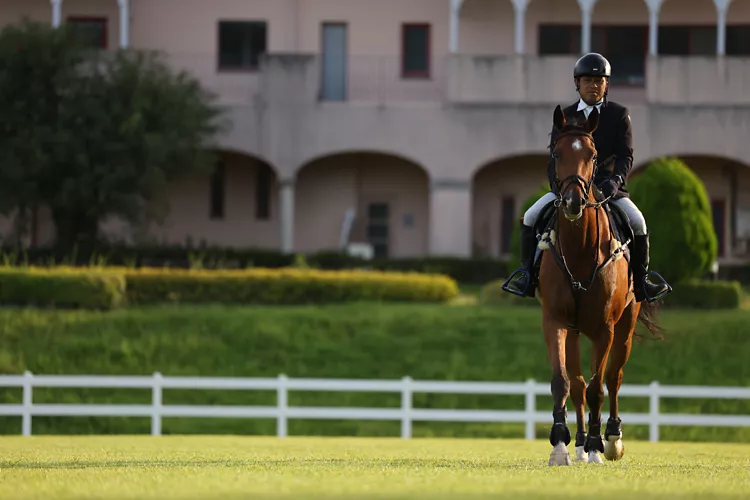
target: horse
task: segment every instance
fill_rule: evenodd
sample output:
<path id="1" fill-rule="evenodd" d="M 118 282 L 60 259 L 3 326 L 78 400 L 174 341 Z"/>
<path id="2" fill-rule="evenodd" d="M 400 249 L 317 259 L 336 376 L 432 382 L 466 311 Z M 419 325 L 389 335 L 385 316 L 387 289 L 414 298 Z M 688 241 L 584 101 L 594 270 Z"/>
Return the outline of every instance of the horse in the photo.
<path id="1" fill-rule="evenodd" d="M 537 295 L 542 307 L 542 324 L 549 362 L 552 370 L 553 422 L 549 438 L 552 448 L 548 465 L 572 465 L 567 448 L 571 438 L 567 422 L 566 401 L 569 395 L 575 407 L 577 423 L 575 443 L 576 462 L 603 463 L 600 453 L 608 460 L 619 460 L 623 457 L 622 424 L 618 414 L 618 393 L 622 383 L 623 369 L 630 355 L 636 326 L 639 321 L 657 338 L 661 329 L 654 321 L 658 305 L 635 301 L 629 263 L 625 257 L 629 240 L 619 241 L 613 231 L 620 225 L 611 223 L 607 212 L 615 209 L 592 184 L 599 164 L 593 134 L 599 124 L 599 113 L 595 108 L 583 124 L 568 123 L 559 104 L 554 111 L 553 121 L 557 136 L 550 148 L 555 162 L 555 197 L 553 215 L 539 245 L 542 250 Z M 582 374 L 579 345 L 581 332 L 592 342 L 592 375 L 588 387 Z M 609 415 L 603 439 L 601 435 L 601 413 L 604 400 L 603 384 L 605 379 L 609 393 Z M 588 435 L 584 423 L 586 402 L 589 407 Z M 608 356 L 611 362 L 605 372 Z"/>

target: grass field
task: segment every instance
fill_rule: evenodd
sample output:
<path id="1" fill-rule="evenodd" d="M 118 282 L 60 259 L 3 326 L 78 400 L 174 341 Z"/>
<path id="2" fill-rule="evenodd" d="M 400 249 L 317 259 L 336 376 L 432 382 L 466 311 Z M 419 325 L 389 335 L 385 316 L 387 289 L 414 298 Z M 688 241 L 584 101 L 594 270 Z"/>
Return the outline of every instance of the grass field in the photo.
<path id="1" fill-rule="evenodd" d="M 44 437 L 24 438 L 4 437 L 0 446 L 0 499 L 120 499 L 359 498 L 456 498 L 473 499 L 486 498 L 625 499 L 746 498 L 750 482 L 750 445 L 626 442 L 626 454 L 623 461 L 599 465 L 578 463 L 568 468 L 552 468 L 545 465 L 551 448 L 547 441 L 493 440 L 322 438 L 175 437 Z"/>

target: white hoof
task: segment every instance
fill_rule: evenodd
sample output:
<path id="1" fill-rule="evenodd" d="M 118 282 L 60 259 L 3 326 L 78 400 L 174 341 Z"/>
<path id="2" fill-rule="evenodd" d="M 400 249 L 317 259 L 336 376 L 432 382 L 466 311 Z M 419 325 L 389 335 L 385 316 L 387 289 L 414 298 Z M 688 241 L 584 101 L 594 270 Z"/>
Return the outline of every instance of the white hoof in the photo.
<path id="1" fill-rule="evenodd" d="M 614 461 L 619 460 L 623 457 L 624 453 L 624 445 L 621 436 L 611 436 L 605 441 L 604 448 L 604 455 L 607 460 Z"/>
<path id="2" fill-rule="evenodd" d="M 576 449 L 576 457 L 575 462 L 577 462 L 588 463 L 589 459 L 589 458 L 585 451 L 584 450 L 584 446 L 577 446 Z"/>
<path id="3" fill-rule="evenodd" d="M 572 465 L 569 453 L 564 443 L 561 442 L 556 445 L 551 452 L 548 465 L 553 466 L 568 466 Z"/>
<path id="4" fill-rule="evenodd" d="M 603 462 L 600 452 L 597 450 L 591 450 L 588 455 L 588 459 L 589 463 L 602 464 Z"/>

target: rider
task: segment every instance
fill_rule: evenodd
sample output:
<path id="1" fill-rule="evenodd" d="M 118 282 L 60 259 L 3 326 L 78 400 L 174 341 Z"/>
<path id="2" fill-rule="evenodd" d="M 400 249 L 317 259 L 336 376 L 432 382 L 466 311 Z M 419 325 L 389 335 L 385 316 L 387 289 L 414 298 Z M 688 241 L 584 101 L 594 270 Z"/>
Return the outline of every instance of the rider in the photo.
<path id="1" fill-rule="evenodd" d="M 643 215 L 631 200 L 625 186 L 633 161 L 632 134 L 630 115 L 627 108 L 607 99 L 611 67 L 607 59 L 597 53 L 589 53 L 579 59 L 574 68 L 574 81 L 580 97 L 579 101 L 563 110 L 567 121 L 585 120 L 595 105 L 600 114 L 598 127 L 593 134 L 598 156 L 605 159 L 614 156 L 614 161 L 601 164 L 594 181 L 605 197 L 611 197 L 611 202 L 617 204 L 627 215 L 634 233 L 634 240 L 631 246 L 632 260 L 635 282 L 634 288 L 636 300 L 640 302 L 646 299 L 650 302 L 661 298 L 672 290 L 666 282 L 652 282 L 649 275 L 649 237 Z M 523 296 L 533 296 L 536 283 L 533 264 L 537 242 L 533 227 L 542 209 L 557 198 L 552 191 L 540 198 L 524 215 L 521 226 L 521 267 L 512 274 L 503 288 L 508 292 Z M 550 155 L 548 166 L 548 176 L 552 190 L 556 175 L 554 158 Z M 556 132 L 553 128 L 550 145 L 554 144 Z"/>

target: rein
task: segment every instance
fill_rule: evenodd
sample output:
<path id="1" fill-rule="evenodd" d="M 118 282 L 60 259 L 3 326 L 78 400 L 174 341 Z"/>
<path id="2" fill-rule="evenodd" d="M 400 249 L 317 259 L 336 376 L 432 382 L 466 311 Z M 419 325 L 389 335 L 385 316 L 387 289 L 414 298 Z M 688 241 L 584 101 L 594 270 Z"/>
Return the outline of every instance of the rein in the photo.
<path id="1" fill-rule="evenodd" d="M 554 205 L 558 216 L 563 202 L 563 194 L 576 184 L 583 190 L 585 203 L 583 209 L 594 208 L 596 216 L 596 244 L 594 248 L 594 266 L 590 277 L 585 286 L 574 278 L 568 266 L 562 250 L 561 235 L 557 239 L 557 243 L 552 243 L 549 230 L 557 226 L 558 217 L 553 217 L 546 232 L 547 236 L 543 239 L 548 245 L 550 251 L 561 270 L 568 275 L 568 279 L 573 294 L 574 304 L 574 319 L 567 325 L 581 334 L 577 326 L 579 311 L 579 294 L 588 290 L 593 284 L 597 274 L 613 261 L 618 254 L 623 252 L 629 241 L 619 247 L 600 265 L 599 260 L 599 252 L 601 236 L 599 222 L 599 209 L 610 200 L 610 196 L 598 202 L 589 201 L 591 188 L 598 170 L 599 164 L 595 155 L 592 175 L 588 180 L 577 174 L 570 175 L 561 180 L 555 177 L 556 198 Z M 578 129 L 572 129 L 559 134 L 551 148 L 553 149 L 561 137 L 574 136 L 588 137 L 594 143 L 593 136 L 588 132 Z M 610 237 L 613 237 L 613 232 L 610 226 Z M 606 160 L 605 164 L 610 161 L 613 157 Z M 557 160 L 557 156 L 553 153 L 553 157 Z M 559 253 L 556 247 L 559 246 Z"/>

